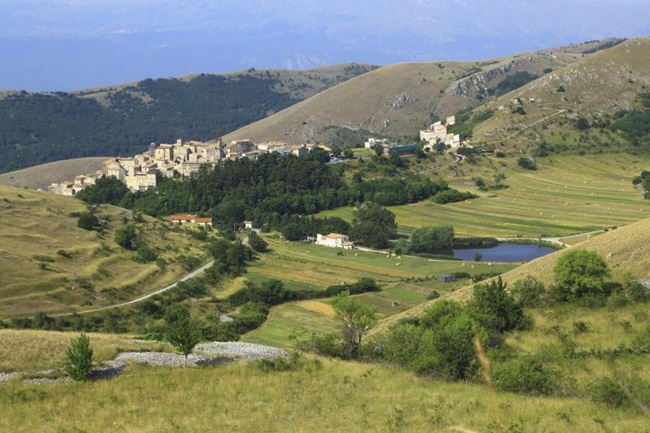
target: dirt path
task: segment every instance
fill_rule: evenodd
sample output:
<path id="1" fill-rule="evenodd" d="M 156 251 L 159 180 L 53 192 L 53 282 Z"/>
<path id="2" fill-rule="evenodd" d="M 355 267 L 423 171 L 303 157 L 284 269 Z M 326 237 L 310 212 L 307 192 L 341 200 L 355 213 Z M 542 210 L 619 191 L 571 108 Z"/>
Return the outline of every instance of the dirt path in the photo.
<path id="1" fill-rule="evenodd" d="M 211 261 L 186 275 L 177 281 L 163 288 L 129 301 L 104 307 L 89 310 L 77 311 L 72 313 L 68 313 L 53 315 L 52 317 L 68 316 L 74 314 L 78 314 L 82 315 L 111 309 L 118 308 L 138 303 L 152 297 L 170 290 L 177 287 L 178 283 L 186 281 L 202 273 L 213 265 L 215 261 Z"/>

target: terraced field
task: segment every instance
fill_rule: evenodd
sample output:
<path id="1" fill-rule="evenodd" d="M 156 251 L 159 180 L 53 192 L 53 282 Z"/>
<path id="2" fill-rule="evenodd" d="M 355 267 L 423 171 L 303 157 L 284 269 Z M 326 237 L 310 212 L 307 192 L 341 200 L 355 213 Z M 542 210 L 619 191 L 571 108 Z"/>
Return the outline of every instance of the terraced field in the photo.
<path id="1" fill-rule="evenodd" d="M 442 294 L 452 291 L 467 284 L 467 279 L 449 283 L 437 281 L 435 275 L 457 272 L 466 272 L 472 274 L 491 272 L 503 272 L 515 268 L 516 264 L 465 263 L 458 261 L 435 261 L 409 256 L 396 257 L 372 252 L 344 250 L 281 240 L 276 237 L 265 237 L 272 252 L 263 254 L 249 266 L 244 278 L 255 283 L 274 278 L 283 280 L 286 287 L 293 290 L 322 290 L 331 285 L 354 282 L 363 277 L 373 278 L 382 286 L 382 291 L 363 294 L 356 297 L 363 303 L 377 307 L 379 317 L 385 317 L 402 312 L 426 301 L 428 294 L 435 290 Z M 285 346 L 290 345 L 297 339 L 308 337 L 312 331 L 327 332 L 337 329 L 338 323 L 327 299 L 295 302 L 274 307 L 267 322 L 260 328 L 246 335 L 244 341 Z"/>
<path id="2" fill-rule="evenodd" d="M 546 158 L 537 161 L 539 169 L 535 171 L 505 168 L 507 189 L 483 192 L 467 184 L 472 177 L 481 175 L 480 168 L 468 167 L 465 162 L 460 167 L 472 174 L 462 179 L 449 179 L 451 186 L 460 190 L 469 190 L 480 195 L 480 198 L 452 204 L 438 205 L 429 200 L 409 205 L 389 207 L 396 216 L 400 233 L 409 234 L 416 228 L 430 225 L 451 224 L 457 236 L 532 237 L 564 236 L 598 230 L 608 227 L 625 225 L 650 216 L 650 202 L 643 199 L 641 193 L 632 184 L 632 179 L 645 169 L 650 168 L 650 158 L 617 154 L 594 156 L 569 156 Z M 350 220 L 352 216 L 352 208 L 323 212 L 323 215 L 337 215 Z"/>

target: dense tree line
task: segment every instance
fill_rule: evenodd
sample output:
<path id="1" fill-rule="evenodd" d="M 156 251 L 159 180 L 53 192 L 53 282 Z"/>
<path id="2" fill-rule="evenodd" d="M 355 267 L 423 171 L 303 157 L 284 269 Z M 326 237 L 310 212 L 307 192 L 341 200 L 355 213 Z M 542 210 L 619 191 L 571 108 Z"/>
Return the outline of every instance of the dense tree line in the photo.
<path id="1" fill-rule="evenodd" d="M 274 90 L 278 80 L 273 76 L 257 76 L 243 74 L 233 77 L 210 75 L 200 75 L 189 81 L 174 79 L 149 79 L 110 94 L 107 103 L 101 103 L 96 99 L 70 93 L 32 94 L 21 92 L 0 100 L 0 118 L 3 126 L 0 132 L 0 148 L 5 156 L 0 162 L 0 173 L 56 160 L 103 155 L 132 155 L 146 150 L 151 142 L 171 142 L 179 138 L 202 140 L 212 139 L 217 134 L 224 134 L 267 116 L 269 112 L 278 111 L 298 102 L 287 94 Z"/>
<path id="2" fill-rule="evenodd" d="M 346 233 L 348 229 L 345 222 L 339 219 L 320 220 L 306 219 L 302 216 L 333 208 L 371 202 L 383 205 L 392 205 L 416 202 L 448 189 L 447 183 L 440 181 L 435 182 L 415 175 L 400 179 L 378 179 L 348 184 L 343 180 L 343 165 L 328 165 L 321 152 L 314 151 L 310 154 L 302 157 L 282 156 L 276 153 L 263 154 L 255 161 L 245 158 L 227 162 L 212 169 L 204 169 L 188 177 L 173 179 L 161 179 L 157 188 L 143 192 L 131 193 L 119 182 L 114 179 L 100 179 L 96 185 L 78 193 L 78 197 L 89 203 L 110 203 L 154 216 L 168 215 L 178 213 L 200 213 L 214 217 L 217 223 L 230 227 L 245 220 L 251 220 L 256 225 L 280 230 L 289 224 L 293 225 L 294 230 L 287 230 L 300 235 L 313 235 L 317 232 L 333 231 Z"/>

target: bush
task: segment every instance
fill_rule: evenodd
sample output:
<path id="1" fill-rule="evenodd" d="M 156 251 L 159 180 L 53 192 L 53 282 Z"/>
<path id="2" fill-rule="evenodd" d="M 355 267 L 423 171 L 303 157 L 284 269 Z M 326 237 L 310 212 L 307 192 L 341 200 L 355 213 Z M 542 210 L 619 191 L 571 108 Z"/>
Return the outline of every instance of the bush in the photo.
<path id="1" fill-rule="evenodd" d="M 537 168 L 536 163 L 535 165 L 534 161 L 529 158 L 525 157 L 520 157 L 517 162 L 518 165 L 522 168 L 528 170 L 536 170 Z"/>
<path id="2" fill-rule="evenodd" d="M 617 408 L 627 406 L 629 403 L 629 396 L 625 389 L 616 381 L 611 378 L 603 378 L 595 381 L 590 387 L 589 392 L 589 396 L 592 401 L 605 404 L 612 408 Z"/>
<path id="3" fill-rule="evenodd" d="M 92 366 L 92 359 L 94 352 L 90 346 L 89 337 L 82 333 L 78 338 L 71 340 L 70 345 L 66 352 L 66 362 L 63 370 L 74 380 L 79 381 L 83 381 L 87 380 L 90 374 Z"/>
<path id="4" fill-rule="evenodd" d="M 453 189 L 449 189 L 444 191 L 440 192 L 433 196 L 432 200 L 438 204 L 444 204 L 458 202 L 470 199 L 476 198 L 477 196 L 468 191 L 462 192 Z"/>
<path id="5" fill-rule="evenodd" d="M 77 223 L 78 227 L 87 230 L 92 230 L 99 225 L 99 221 L 97 217 L 93 213 L 89 212 L 82 212 L 79 216 Z"/>
<path id="6" fill-rule="evenodd" d="M 261 359 L 255 362 L 253 365 L 262 371 L 267 372 L 301 371 L 311 371 L 320 369 L 322 365 L 319 359 L 311 360 L 306 360 L 305 356 L 298 352 L 292 352 L 289 357 L 281 357 L 269 359 Z"/>
<path id="7" fill-rule="evenodd" d="M 558 371 L 539 360 L 529 357 L 524 358 L 502 363 L 495 363 L 492 373 L 493 384 L 497 390 L 511 392 L 533 395 L 556 395 L 562 393 L 562 376 Z"/>
<path id="8" fill-rule="evenodd" d="M 523 279 L 517 280 L 513 285 L 511 291 L 511 295 L 520 303 L 525 307 L 537 307 L 542 305 L 545 303 L 546 291 L 543 283 L 530 275 Z"/>
<path id="9" fill-rule="evenodd" d="M 592 251 L 582 250 L 571 250 L 563 254 L 558 260 L 554 268 L 556 285 L 554 289 L 554 295 L 561 301 L 565 301 L 577 299 L 589 295 L 594 296 L 602 295 L 604 291 L 603 279 L 611 274 L 606 262 L 596 253 Z"/>
<path id="10" fill-rule="evenodd" d="M 138 247 L 134 260 L 135 261 L 144 264 L 153 262 L 157 260 L 158 256 L 156 251 L 144 245 Z"/>

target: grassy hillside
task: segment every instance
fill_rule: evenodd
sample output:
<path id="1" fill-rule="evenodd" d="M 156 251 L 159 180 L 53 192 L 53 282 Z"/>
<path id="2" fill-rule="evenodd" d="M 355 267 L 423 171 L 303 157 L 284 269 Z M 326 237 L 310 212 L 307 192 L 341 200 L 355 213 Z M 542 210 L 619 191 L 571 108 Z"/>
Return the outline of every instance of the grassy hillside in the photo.
<path id="1" fill-rule="evenodd" d="M 89 173 L 93 173 L 101 168 L 101 163 L 110 157 L 101 157 L 95 157 L 71 159 L 53 162 L 6 173 L 0 174 L 0 185 L 16 187 L 24 187 L 34 189 L 41 189 L 46 190 L 51 183 L 55 183 L 73 180 L 75 176 Z"/>
<path id="2" fill-rule="evenodd" d="M 0 132 L 0 147 L 4 156 L 0 164 L 0 173 L 57 160 L 103 155 L 126 156 L 145 151 L 151 142 L 174 142 L 177 138 L 207 141 L 274 113 L 336 84 L 375 68 L 369 65 L 347 64 L 304 71 L 288 71 L 254 70 L 224 75 L 211 75 L 203 74 L 178 78 L 160 79 L 148 79 L 135 83 L 71 93 L 45 93 L 9 92 L 0 97 L 0 118 L 3 126 Z"/>
<path id="3" fill-rule="evenodd" d="M 84 203 L 72 198 L 2 186 L 0 190 L 0 239 L 0 317 L 35 314 L 40 311 L 50 314 L 99 307 L 130 299 L 166 286 L 188 272 L 183 264 L 191 255 L 202 261 L 207 260 L 207 255 L 194 238 L 183 232 L 173 231 L 169 224 L 148 217 L 134 218 L 131 212 L 110 206 L 100 206 L 94 213 L 105 225 L 101 231 L 88 231 L 77 226 L 78 213 L 88 211 Z M 134 262 L 135 252 L 125 250 L 114 242 L 114 233 L 125 221 L 133 223 L 142 241 L 155 251 L 164 262 L 142 264 Z"/>
<path id="4" fill-rule="evenodd" d="M 429 200 L 407 205 L 389 207 L 397 219 L 399 232 L 409 236 L 414 229 L 428 225 L 451 224 L 458 236 L 527 237 L 563 237 L 631 223 L 646 217 L 650 209 L 640 190 L 631 181 L 650 165 L 650 158 L 617 153 L 606 155 L 572 156 L 555 156 L 545 159 L 538 159 L 538 170 L 524 170 L 517 166 L 516 159 L 490 156 L 479 156 L 431 176 L 445 179 L 453 187 L 461 191 L 467 190 L 479 196 L 475 199 L 442 205 Z M 322 216 L 339 216 L 351 221 L 353 208 L 340 208 L 322 212 Z M 476 178 L 480 178 L 491 188 L 485 192 L 476 187 Z M 491 187 L 500 182 L 500 189 Z"/>
<path id="5" fill-rule="evenodd" d="M 576 398 L 544 398 L 505 394 L 492 395 L 484 386 L 464 384 L 445 384 L 384 367 L 325 360 L 319 364 L 307 363 L 307 367 L 294 371 L 266 373 L 253 366 L 239 363 L 213 367 L 179 369 L 132 367 L 125 374 L 110 380 L 84 384 L 58 384 L 44 387 L 1 384 L 3 409 L 0 426 L 4 431 L 25 432 L 38 430 L 131 431 L 147 432 L 190 431 L 231 429 L 242 432 L 324 431 L 375 432 L 410 431 L 414 432 L 563 431 L 583 432 L 604 431 L 644 432 L 647 425 L 645 417 L 633 411 L 614 410 Z"/>
<path id="6" fill-rule="evenodd" d="M 615 150 L 628 145 L 620 136 L 605 129 L 589 129 L 581 131 L 576 128 L 577 118 L 584 117 L 589 123 L 610 121 L 617 111 L 633 108 L 639 94 L 647 91 L 646 87 L 650 84 L 650 65 L 647 54 L 650 49 L 650 39 L 632 39 L 614 47 L 583 58 L 576 62 L 533 81 L 512 92 L 486 104 L 482 109 L 496 112 L 492 118 L 480 124 L 475 130 L 472 141 L 476 144 L 495 148 L 499 147 L 524 149 L 538 146 L 542 141 L 556 147 L 568 144 L 584 152 Z M 525 114 L 514 112 L 518 105 L 522 106 Z M 519 98 L 517 104 L 513 103 L 514 98 Z"/>
<path id="7" fill-rule="evenodd" d="M 419 130 L 427 126 L 436 118 L 443 118 L 464 109 L 475 107 L 491 99 L 490 93 L 495 91 L 501 82 L 517 73 L 541 76 L 554 69 L 566 66 L 582 58 L 581 52 L 598 46 L 598 42 L 500 58 L 471 62 L 454 62 L 408 63 L 385 66 L 330 89 L 259 122 L 249 125 L 226 136 L 227 140 L 246 138 L 260 140 L 272 138 L 291 142 L 312 141 L 332 142 L 336 144 L 340 137 L 332 137 L 331 130 L 363 131 L 375 135 L 398 137 L 417 134 Z"/>

